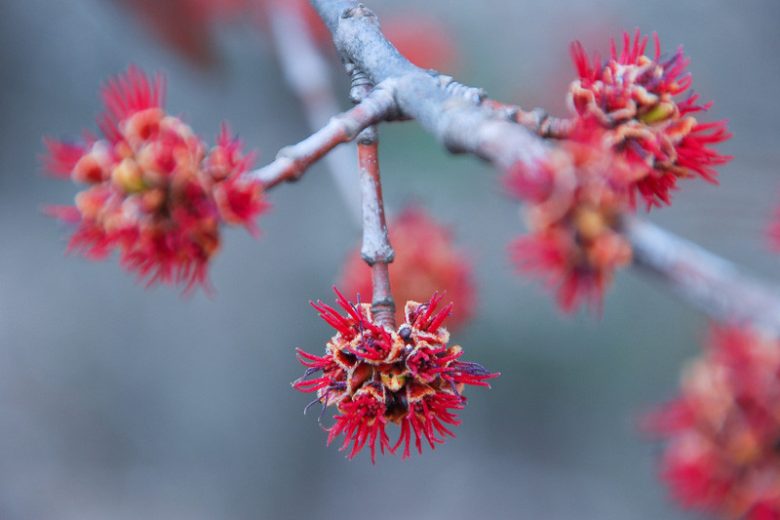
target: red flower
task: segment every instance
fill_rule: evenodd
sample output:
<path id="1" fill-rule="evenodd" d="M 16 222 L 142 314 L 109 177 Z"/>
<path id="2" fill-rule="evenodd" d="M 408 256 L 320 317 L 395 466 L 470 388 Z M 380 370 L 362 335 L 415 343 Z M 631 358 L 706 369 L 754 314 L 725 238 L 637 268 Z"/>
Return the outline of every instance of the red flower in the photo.
<path id="1" fill-rule="evenodd" d="M 625 32 L 622 52 L 618 52 L 616 43 L 612 40 L 610 58 L 603 63 L 596 54 L 591 64 L 580 42 L 573 43 L 571 49 L 573 60 L 579 76 L 570 89 L 570 105 L 579 117 L 595 122 L 607 130 L 603 135 L 608 144 L 631 161 L 637 171 L 635 180 L 632 184 L 632 199 L 637 192 L 645 199 L 648 208 L 671 203 L 671 190 L 676 189 L 678 179 L 698 176 L 710 182 L 716 183 L 715 167 L 728 162 L 731 158 L 715 152 L 712 146 L 730 138 L 725 121 L 702 123 L 693 115 L 707 110 L 711 104 L 698 104 L 698 95 L 692 93 L 683 99 L 676 99 L 690 88 L 692 81 L 690 74 L 684 72 L 689 60 L 684 56 L 681 48 L 670 57 L 662 57 L 658 37 L 654 35 L 655 51 L 652 59 L 645 54 L 648 39 L 637 31 L 633 39 Z"/>
<path id="2" fill-rule="evenodd" d="M 458 312 L 450 320 L 451 328 L 455 329 L 468 321 L 474 312 L 475 292 L 471 267 L 463 252 L 454 247 L 450 230 L 440 224 L 420 207 L 407 207 L 389 226 L 390 239 L 395 251 L 395 260 L 389 267 L 392 278 L 392 291 L 397 302 L 420 301 L 438 289 L 446 293 L 447 297 L 458 304 Z M 340 284 L 346 294 L 369 300 L 372 294 L 371 270 L 362 259 L 358 247 L 348 257 L 342 272 Z M 403 321 L 403 310 L 398 308 L 397 322 Z"/>
<path id="3" fill-rule="evenodd" d="M 455 39 L 451 35 L 449 30 L 441 21 L 418 12 L 412 11 L 383 20 L 382 28 L 388 39 L 398 50 L 404 56 L 417 66 L 424 68 L 451 71 L 456 68 L 459 56 Z"/>
<path id="4" fill-rule="evenodd" d="M 718 327 L 713 329 L 707 351 L 684 372 L 681 395 L 649 418 L 650 427 L 668 440 L 662 464 L 662 475 L 675 497 L 685 506 L 719 514 L 722 518 L 744 518 L 750 520 L 761 520 L 780 517 L 780 407 L 780 340 L 763 337 L 757 333 L 739 329 Z"/>
<path id="5" fill-rule="evenodd" d="M 76 226 L 68 248 L 83 251 L 90 259 L 103 258 L 118 250 L 121 264 L 149 282 L 183 283 L 188 290 L 199 284 L 206 285 L 208 262 L 220 247 L 220 223 L 239 224 L 254 230 L 254 218 L 267 208 L 260 183 L 244 181 L 241 176 L 250 167 L 251 157 L 241 154 L 239 141 L 231 139 L 225 126 L 215 147 L 209 151 L 191 129 L 179 119 L 166 114 L 163 108 L 164 87 L 162 77 L 157 75 L 152 81 L 134 66 L 126 74 L 109 81 L 102 93 L 107 110 L 98 118 L 102 138 L 87 135 L 80 143 L 72 144 L 51 140 L 46 141 L 49 153 L 44 163 L 54 173 L 89 186 L 77 195 L 75 207 L 57 207 L 50 210 L 53 215 Z"/>
<path id="6" fill-rule="evenodd" d="M 409 457 L 412 436 L 418 452 L 422 453 L 423 439 L 433 449 L 448 436 L 455 436 L 449 428 L 460 423 L 455 413 L 464 407 L 467 399 L 461 394 L 465 385 L 488 386 L 487 380 L 499 376 L 474 363 L 459 361 L 463 350 L 458 346 L 448 346 L 449 334 L 442 326 L 451 311 L 452 304 L 437 310 L 442 296 L 434 295 L 426 304 L 408 301 L 405 307 L 405 322 L 395 331 L 374 322 L 369 304 L 352 305 L 336 290 L 338 303 L 346 315 L 321 302 L 312 304 L 323 319 L 335 329 L 336 333 L 326 345 L 325 355 L 321 357 L 298 350 L 299 361 L 308 368 L 303 376 L 292 385 L 301 392 L 317 392 L 317 398 L 311 404 L 319 402 L 323 407 L 334 406 L 337 410 L 334 423 L 329 429 L 328 444 L 343 435 L 341 450 L 349 449 L 348 458 L 352 458 L 367 445 L 374 463 L 377 451 L 394 453 L 403 445 L 402 458 Z M 398 440 L 392 445 L 385 429 L 389 423 L 399 424 L 401 430 Z M 307 379 L 316 373 L 318 377 Z"/>
<path id="7" fill-rule="evenodd" d="M 537 164 L 535 168 L 517 167 L 511 170 L 505 179 L 508 190 L 529 203 L 528 214 L 529 235 L 517 239 L 510 247 L 511 256 L 520 271 L 540 276 L 556 292 L 559 305 L 565 312 L 570 312 L 583 302 L 599 307 L 605 290 L 617 269 L 629 263 L 632 255 L 630 245 L 620 232 L 620 217 L 627 207 L 627 186 L 632 170 L 625 162 L 603 148 L 599 131 L 590 131 L 575 134 L 550 153 L 546 162 Z"/>
<path id="8" fill-rule="evenodd" d="M 263 0 L 121 0 L 156 37 L 189 60 L 202 65 L 209 65 L 214 59 L 212 45 L 214 23 L 234 18 L 245 17 L 256 8 L 255 4 L 261 4 Z"/>

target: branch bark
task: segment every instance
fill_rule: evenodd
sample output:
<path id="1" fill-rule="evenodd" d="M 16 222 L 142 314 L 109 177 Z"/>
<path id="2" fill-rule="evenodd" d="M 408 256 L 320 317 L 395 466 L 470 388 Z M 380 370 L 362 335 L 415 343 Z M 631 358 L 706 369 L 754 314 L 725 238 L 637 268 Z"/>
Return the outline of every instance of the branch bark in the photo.
<path id="1" fill-rule="evenodd" d="M 540 137 L 544 138 L 563 139 L 569 137 L 572 131 L 574 120 L 566 118 L 560 118 L 551 116 L 544 110 L 540 108 L 536 108 L 531 110 L 524 110 L 521 106 L 506 104 L 490 99 L 486 99 L 483 104 L 497 112 L 500 116 L 523 126 Z"/>
<path id="2" fill-rule="evenodd" d="M 392 118 L 396 111 L 396 104 L 393 95 L 391 81 L 375 88 L 359 103 L 353 108 L 334 117 L 322 128 L 304 140 L 294 145 L 286 147 L 280 150 L 275 161 L 266 166 L 247 173 L 247 178 L 259 180 L 267 191 L 283 182 L 290 182 L 298 180 L 308 168 L 340 144 L 352 141 L 365 129 L 385 119 Z"/>
<path id="3" fill-rule="evenodd" d="M 757 281 L 740 272 L 736 266 L 696 245 L 648 223 L 635 218 L 624 220 L 624 232 L 632 244 L 635 262 L 635 266 L 663 281 L 682 298 L 695 306 L 704 309 L 712 318 L 740 325 L 749 325 L 775 336 L 780 335 L 780 302 L 778 298 L 778 288 Z"/>
<path id="4" fill-rule="evenodd" d="M 400 112 L 406 117 L 415 119 L 452 153 L 471 153 L 492 163 L 502 169 L 507 169 L 519 162 L 531 166 L 547 156 L 548 146 L 522 126 L 496 116 L 495 111 L 481 104 L 484 96 L 463 95 L 458 89 L 444 88 L 439 74 L 419 68 L 402 56 L 381 32 L 377 17 L 363 5 L 351 0 L 310 0 L 334 35 L 334 42 L 343 59 L 367 74 L 375 85 L 391 78 L 396 81 L 396 98 Z M 536 168 L 526 168 L 531 173 Z M 538 179 L 529 179 L 534 184 Z"/>
<path id="5" fill-rule="evenodd" d="M 546 157 L 550 149 L 549 145 L 535 134 L 554 136 L 566 133 L 566 120 L 553 121 L 545 127 L 545 118 L 540 114 L 515 112 L 514 120 L 506 114 L 513 108 L 487 100 L 481 91 L 464 86 L 445 76 L 416 67 L 400 54 L 382 34 L 376 16 L 364 6 L 353 0 L 311 0 L 333 35 L 335 44 L 349 70 L 358 69 L 384 94 L 378 97 L 376 88 L 353 111 L 373 97 L 382 98 L 381 108 L 369 117 L 365 113 L 355 114 L 350 111 L 336 118 L 317 134 L 289 149 L 283 150 L 275 163 L 254 173 L 270 187 L 284 180 L 296 180 L 307 167 L 339 143 L 354 139 L 358 132 L 382 120 L 401 117 L 415 119 L 452 153 L 471 153 L 505 170 L 519 163 L 529 166 L 525 172 L 536 172 L 535 164 Z M 634 247 L 635 267 L 654 274 L 669 284 L 675 292 L 713 318 L 753 326 L 780 337 L 780 297 L 776 291 L 740 272 L 728 262 L 688 242 L 637 219 L 626 218 L 625 232 Z M 528 179 L 529 184 L 545 179 Z M 380 285 L 382 272 L 377 270 Z"/>

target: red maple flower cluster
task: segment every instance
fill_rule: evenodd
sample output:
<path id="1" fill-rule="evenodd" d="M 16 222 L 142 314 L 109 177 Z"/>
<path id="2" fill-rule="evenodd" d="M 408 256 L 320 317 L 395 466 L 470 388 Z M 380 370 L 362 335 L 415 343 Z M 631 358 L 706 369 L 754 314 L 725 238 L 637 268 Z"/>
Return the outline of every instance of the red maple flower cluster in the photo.
<path id="1" fill-rule="evenodd" d="M 609 59 L 603 62 L 596 55 L 591 63 L 579 41 L 572 44 L 571 52 L 579 77 L 570 87 L 569 100 L 571 107 L 579 117 L 598 124 L 605 129 L 603 137 L 612 148 L 631 162 L 635 170 L 631 193 L 632 201 L 637 193 L 643 197 L 648 208 L 671 203 L 671 191 L 677 187 L 677 181 L 684 178 L 699 177 L 713 183 L 717 182 L 715 167 L 728 162 L 730 158 L 715 151 L 712 146 L 730 138 L 725 121 L 702 123 L 693 115 L 707 110 L 711 104 L 699 104 L 697 94 L 691 94 L 683 99 L 676 99 L 691 88 L 692 78 L 685 70 L 689 62 L 681 48 L 669 57 L 662 57 L 659 39 L 654 35 L 655 51 L 652 58 L 645 54 L 648 40 L 637 31 L 633 38 L 624 32 L 623 50 L 619 52 L 613 39 Z"/>
<path id="2" fill-rule="evenodd" d="M 420 301 L 439 290 L 458 305 L 458 312 L 449 319 L 450 329 L 454 329 L 468 321 L 473 313 L 475 302 L 475 291 L 471 266 L 464 257 L 464 253 L 455 247 L 450 230 L 438 222 L 420 207 L 409 206 L 390 223 L 389 234 L 395 253 L 395 259 L 389 267 L 392 278 L 392 288 L 395 301 Z M 345 264 L 339 284 L 347 295 L 370 298 L 372 293 L 371 269 L 362 258 L 358 247 L 349 256 Z M 403 310 L 399 309 L 396 322 L 403 322 Z"/>
<path id="3" fill-rule="evenodd" d="M 512 257 L 520 271 L 540 275 L 556 293 L 558 302 L 564 311 L 573 311 L 581 302 L 600 307 L 604 292 L 617 269 L 628 264 L 632 256 L 630 244 L 620 232 L 620 217 L 627 208 L 627 180 L 632 172 L 626 163 L 601 146 L 598 128 L 562 142 L 559 148 L 550 152 L 545 162 L 538 164 L 534 171 L 519 166 L 511 170 L 505 179 L 508 189 L 528 203 L 527 220 L 530 233 L 516 240 L 509 246 Z M 546 179 L 543 187 L 537 186 L 530 190 L 528 180 L 532 179 Z"/>
<path id="4" fill-rule="evenodd" d="M 691 77 L 685 71 L 688 61 L 680 49 L 668 59 L 662 57 L 657 36 L 653 59 L 644 54 L 649 40 L 638 32 L 632 37 L 625 32 L 622 51 L 612 40 L 610 58 L 602 62 L 597 54 L 591 62 L 579 41 L 572 44 L 572 54 L 579 77 L 570 87 L 569 102 L 575 114 L 567 136 L 545 162 L 534 167 L 516 167 L 510 170 L 506 180 L 509 191 L 531 205 L 529 223 L 531 235 L 514 242 L 511 248 L 513 258 L 522 271 L 540 274 L 556 289 L 560 306 L 569 312 L 582 302 L 599 305 L 615 270 L 629 263 L 632 255 L 630 244 L 620 233 L 621 217 L 635 208 L 637 194 L 644 198 L 648 208 L 670 203 L 670 191 L 676 188 L 679 179 L 697 176 L 716 183 L 715 167 L 731 159 L 714 151 L 713 146 L 729 138 L 725 122 L 701 123 L 694 116 L 710 107 L 698 103 L 698 95 L 691 94 L 683 100 L 676 99 L 691 87 Z"/>
<path id="5" fill-rule="evenodd" d="M 708 350 L 685 371 L 682 383 L 682 395 L 649 418 L 650 427 L 668 439 L 662 466 L 662 474 L 675 497 L 688 507 L 704 510 L 730 519 L 765 520 L 780 518 L 780 340 L 763 337 L 755 332 L 731 328 L 713 328 Z"/>
<path id="6" fill-rule="evenodd" d="M 442 297 L 435 294 L 427 303 L 407 302 L 405 308 L 405 322 L 396 330 L 374 321 L 370 304 L 353 305 L 336 290 L 338 303 L 346 315 L 321 302 L 311 304 L 319 311 L 320 317 L 335 329 L 337 333 L 327 342 L 324 356 L 313 355 L 298 349 L 299 360 L 307 369 L 303 377 L 292 384 L 297 390 L 317 393 L 314 403 L 336 407 L 335 423 L 328 428 L 328 444 L 341 435 L 344 439 L 340 450 L 349 450 L 348 458 L 352 458 L 368 445 L 374 463 L 378 446 L 380 451 L 394 453 L 403 445 L 402 458 L 409 457 L 412 436 L 418 452 L 422 453 L 423 438 L 433 449 L 448 436 L 455 437 L 449 427 L 460 425 L 456 412 L 464 407 L 467 399 L 461 394 L 465 385 L 488 386 L 487 380 L 499 376 L 477 364 L 460 360 L 463 352 L 460 346 L 448 346 L 449 333 L 442 325 L 450 313 L 453 304 L 437 309 Z M 400 425 L 400 436 L 392 445 L 386 430 L 389 423 Z M 316 373 L 319 377 L 307 379 Z"/>
<path id="7" fill-rule="evenodd" d="M 164 87 L 162 77 L 149 78 L 137 68 L 131 66 L 127 73 L 110 81 L 102 91 L 106 110 L 99 118 L 100 138 L 88 134 L 77 144 L 47 139 L 48 154 L 45 165 L 52 172 L 88 186 L 76 196 L 75 206 L 53 207 L 51 213 L 76 227 L 68 248 L 81 251 L 89 258 L 102 259 L 114 251 L 119 251 L 121 264 L 149 282 L 182 283 L 188 290 L 198 284 L 207 285 L 207 264 L 220 247 L 220 224 L 240 224 L 254 232 L 254 218 L 267 208 L 261 184 L 241 178 L 252 163 L 252 156 L 243 154 L 240 142 L 231 136 L 224 125 L 215 145 L 209 151 L 193 130 L 178 118 L 166 114 L 163 108 Z"/>

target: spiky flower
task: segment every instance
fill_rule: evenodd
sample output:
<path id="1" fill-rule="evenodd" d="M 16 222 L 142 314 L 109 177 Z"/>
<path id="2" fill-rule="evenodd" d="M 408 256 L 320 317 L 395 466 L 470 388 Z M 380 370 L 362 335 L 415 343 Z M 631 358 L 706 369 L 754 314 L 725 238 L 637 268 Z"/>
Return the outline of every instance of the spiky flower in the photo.
<path id="1" fill-rule="evenodd" d="M 632 198 L 637 193 L 643 197 L 648 208 L 668 204 L 679 179 L 700 177 L 710 182 L 716 182 L 716 167 L 731 159 L 717 152 L 712 146 L 730 138 L 724 121 L 702 123 L 697 118 L 698 114 L 709 109 L 711 104 L 698 103 L 698 95 L 692 93 L 680 100 L 680 96 L 690 89 L 692 81 L 690 74 L 685 72 L 689 61 L 680 48 L 670 57 L 662 57 L 658 36 L 654 34 L 655 51 L 652 58 L 645 54 L 648 40 L 637 31 L 633 38 L 624 32 L 623 50 L 619 52 L 613 39 L 609 59 L 602 62 L 597 54 L 590 61 L 579 41 L 572 44 L 571 52 L 579 78 L 570 87 L 569 100 L 572 110 L 580 117 L 596 122 L 608 131 L 603 134 L 608 144 L 631 161 L 635 169 L 635 178 L 632 183 Z"/>
<path id="2" fill-rule="evenodd" d="M 399 302 L 423 300 L 438 289 L 446 294 L 447 298 L 457 303 L 457 313 L 453 314 L 449 321 L 451 331 L 468 321 L 474 311 L 475 293 L 472 270 L 464 252 L 455 247 L 450 230 L 438 222 L 422 208 L 409 205 L 389 225 L 390 239 L 395 252 L 395 259 L 389 267 L 392 278 L 392 287 L 394 299 Z M 372 281 L 371 270 L 360 255 L 360 251 L 358 247 L 349 255 L 342 272 L 340 285 L 348 296 L 357 295 L 368 300 L 372 294 Z M 403 309 L 398 309 L 397 322 L 403 321 Z"/>
<path id="3" fill-rule="evenodd" d="M 99 118 L 100 138 L 87 134 L 78 144 L 47 139 L 48 154 L 45 164 L 51 172 L 87 186 L 76 197 L 75 206 L 53 207 L 50 213 L 76 226 L 68 249 L 82 251 L 88 258 L 101 259 L 118 250 L 121 264 L 149 282 L 182 283 L 188 290 L 198 284 L 207 285 L 207 268 L 210 260 L 220 247 L 220 224 L 240 224 L 254 231 L 254 218 L 267 208 L 260 183 L 242 179 L 253 158 L 242 153 L 240 142 L 230 136 L 224 126 L 215 146 L 208 150 L 192 129 L 176 117 L 166 114 L 163 108 L 164 87 L 161 75 L 151 79 L 134 66 L 127 73 L 110 81 L 102 91 L 106 110 Z"/>
<path id="4" fill-rule="evenodd" d="M 662 475 L 674 496 L 685 506 L 706 511 L 727 519 L 765 520 L 780 518 L 780 353 L 780 341 L 762 336 L 755 332 L 733 328 L 714 327 L 705 353 L 688 367 L 683 376 L 681 395 L 649 418 L 649 426 L 668 440 L 662 464 Z"/>
<path id="5" fill-rule="evenodd" d="M 321 302 L 311 303 L 324 320 L 336 330 L 336 334 L 327 342 L 324 356 L 319 356 L 297 349 L 299 361 L 308 368 L 303 377 L 292 384 L 302 392 L 316 392 L 317 398 L 310 404 L 321 403 L 323 407 L 333 406 L 337 410 L 333 425 L 328 428 L 328 444 L 343 435 L 341 450 L 347 450 L 350 460 L 368 445 L 374 463 L 377 451 L 394 453 L 403 445 L 402 458 L 409 457 L 412 438 L 418 452 L 422 453 L 423 440 L 433 449 L 448 436 L 455 437 L 450 428 L 461 423 L 456 414 L 467 402 L 462 392 L 465 385 L 488 386 L 487 380 L 499 376 L 474 363 L 461 361 L 462 349 L 458 346 L 449 346 L 449 334 L 442 325 L 450 313 L 453 304 L 437 309 L 442 297 L 435 294 L 427 303 L 407 302 L 405 308 L 405 322 L 396 330 L 375 322 L 369 304 L 353 305 L 336 290 L 338 304 L 346 315 Z M 401 426 L 397 442 L 392 443 L 386 430 L 390 422 Z"/>
<path id="6" fill-rule="evenodd" d="M 555 291 L 559 305 L 566 312 L 572 311 L 581 303 L 587 303 L 600 308 L 604 293 L 616 270 L 630 262 L 632 255 L 630 244 L 620 232 L 620 218 L 627 206 L 627 177 L 631 175 L 631 170 L 625 162 L 603 147 L 598 129 L 588 129 L 563 142 L 557 149 L 550 151 L 545 161 L 530 169 L 524 166 L 517 167 L 510 171 L 505 179 L 508 190 L 528 203 L 527 222 L 530 233 L 511 243 L 510 252 L 519 271 L 539 276 Z M 528 179 L 543 179 L 530 187 Z"/>

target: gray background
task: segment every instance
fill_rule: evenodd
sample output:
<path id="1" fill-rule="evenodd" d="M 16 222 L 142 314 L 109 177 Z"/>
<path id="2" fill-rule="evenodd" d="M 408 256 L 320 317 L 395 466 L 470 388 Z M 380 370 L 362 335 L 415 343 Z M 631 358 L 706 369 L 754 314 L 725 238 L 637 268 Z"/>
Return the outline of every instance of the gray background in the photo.
<path id="1" fill-rule="evenodd" d="M 622 273 L 608 297 L 603 318 L 560 316 L 540 286 L 515 276 L 505 254 L 506 243 L 521 230 L 515 205 L 502 196 L 494 172 L 472 159 L 449 157 L 412 123 L 384 130 L 383 151 L 386 192 L 391 212 L 410 200 L 423 201 L 434 215 L 451 224 L 475 264 L 480 294 L 476 320 L 456 337 L 472 358 L 504 373 L 491 391 L 473 390 L 456 440 L 406 462 L 386 457 L 372 467 L 365 455 L 349 463 L 335 448 L 327 449 L 314 417 L 300 413 L 307 399 L 288 386 L 302 371 L 293 358 L 293 346 L 317 352 L 330 333 L 306 303 L 313 298 L 328 298 L 342 259 L 358 237 L 327 175 L 319 166 L 299 185 L 282 187 L 271 195 L 275 209 L 260 221 L 264 236 L 257 242 L 238 231 L 229 232 L 211 273 L 218 297 L 182 299 L 172 288 L 145 290 L 113 262 L 93 263 L 64 255 L 64 230 L 39 212 L 43 204 L 69 202 L 75 186 L 46 178 L 40 171 L 41 135 L 76 135 L 99 112 L 98 83 L 132 63 L 169 73 L 169 110 L 183 115 L 202 136 L 214 136 L 224 118 L 266 159 L 306 134 L 303 117 L 280 77 L 268 39 L 247 24 L 221 29 L 216 40 L 222 64 L 212 73 L 197 71 L 163 48 L 126 12 L 107 0 L 2 0 L 0 7 L 0 359 L 0 516 L 3 520 L 52 519 L 355 519 L 428 518 L 617 519 L 696 518 L 677 510 L 656 478 L 658 445 L 641 439 L 635 420 L 654 404 L 674 395 L 680 365 L 696 353 L 707 320 L 634 272 Z M 419 6 L 452 27 L 460 42 L 460 77 L 503 99 L 562 110 L 563 93 L 572 74 L 566 47 L 573 37 L 604 50 L 607 37 L 634 26 L 659 31 L 667 50 L 683 42 L 692 58 L 696 89 L 717 102 L 712 117 L 728 117 L 736 137 L 724 148 L 738 158 L 723 171 L 719 190 L 702 182 L 686 183 L 673 208 L 654 213 L 651 218 L 777 282 L 779 260 L 768 252 L 762 235 L 780 189 L 776 126 L 780 113 L 776 98 L 780 72 L 777 1 L 484 0 L 469 2 L 430 0 Z M 380 14 L 411 7 L 415 1 L 370 1 Z"/>

